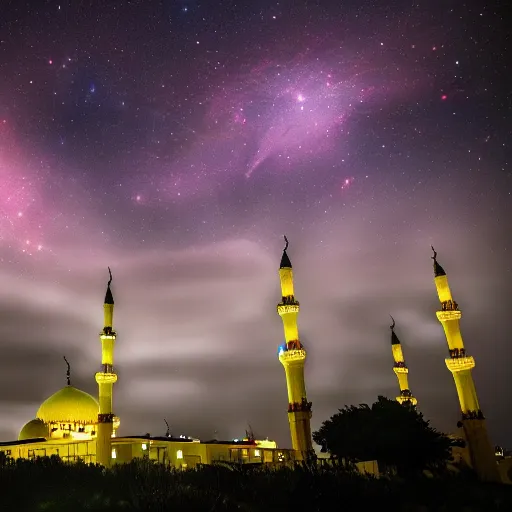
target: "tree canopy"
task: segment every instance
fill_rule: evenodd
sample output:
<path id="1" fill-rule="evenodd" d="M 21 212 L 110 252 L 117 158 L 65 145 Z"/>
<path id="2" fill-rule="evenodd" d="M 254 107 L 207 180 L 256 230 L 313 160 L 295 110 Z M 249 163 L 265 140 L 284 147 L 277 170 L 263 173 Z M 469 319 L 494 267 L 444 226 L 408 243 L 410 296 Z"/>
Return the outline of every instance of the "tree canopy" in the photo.
<path id="1" fill-rule="evenodd" d="M 452 458 L 450 449 L 452 442 L 447 436 L 435 430 L 415 407 L 406 403 L 402 404 L 379 395 L 377 402 L 371 405 L 346 406 L 323 423 L 319 430 L 313 433 L 313 440 L 322 447 L 322 451 L 329 452 L 332 456 L 350 462 L 377 460 L 381 467 L 394 467 L 399 474 L 408 474 L 428 469 L 434 471 L 446 468 L 446 463 Z"/>

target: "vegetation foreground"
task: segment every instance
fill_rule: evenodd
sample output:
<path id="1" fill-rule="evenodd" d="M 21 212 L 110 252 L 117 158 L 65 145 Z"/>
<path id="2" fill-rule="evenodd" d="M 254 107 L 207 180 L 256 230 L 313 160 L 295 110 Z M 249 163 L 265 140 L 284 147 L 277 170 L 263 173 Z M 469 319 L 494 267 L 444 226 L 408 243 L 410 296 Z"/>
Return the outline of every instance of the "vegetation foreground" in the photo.
<path id="1" fill-rule="evenodd" d="M 329 510 L 369 510 L 373 508 L 400 511 L 471 511 L 512 510 L 512 487 L 478 483 L 469 475 L 446 475 L 442 478 L 370 478 L 341 467 L 296 466 L 295 470 L 290 468 L 272 469 L 262 466 L 247 467 L 205 466 L 195 470 L 181 471 L 171 470 L 146 460 L 139 460 L 107 471 L 97 465 L 68 464 L 55 457 L 30 461 L 6 459 L 0 460 L 0 487 L 3 510 L 32 511 L 176 511 L 184 510 L 213 511 L 268 511 L 306 510 L 311 512 Z"/>

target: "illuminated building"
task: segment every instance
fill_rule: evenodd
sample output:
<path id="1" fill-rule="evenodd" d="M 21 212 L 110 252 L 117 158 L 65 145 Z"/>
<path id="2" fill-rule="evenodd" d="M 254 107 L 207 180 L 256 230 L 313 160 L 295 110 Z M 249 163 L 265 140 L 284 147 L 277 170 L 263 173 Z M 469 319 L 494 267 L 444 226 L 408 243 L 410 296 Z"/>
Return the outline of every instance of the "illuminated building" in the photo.
<path id="1" fill-rule="evenodd" d="M 412 394 L 409 388 L 408 379 L 408 368 L 405 363 L 401 344 L 394 330 L 395 326 L 395 320 L 391 316 L 393 324 L 390 326 L 391 332 L 391 342 L 394 361 L 394 366 L 393 370 L 397 377 L 400 390 L 400 395 L 395 399 L 402 404 L 405 402 L 415 406 L 417 403 L 417 399 Z"/>
<path id="2" fill-rule="evenodd" d="M 432 246 L 433 253 L 434 279 L 441 306 L 441 310 L 436 313 L 438 319 L 442 324 L 448 344 L 449 356 L 446 360 L 446 364 L 454 379 L 462 414 L 461 422 L 465 440 L 468 446 L 472 466 L 480 479 L 488 481 L 500 481 L 493 445 L 490 442 L 485 419 L 479 404 L 472 375 L 472 370 L 475 366 L 474 358 L 466 353 L 462 338 L 459 324 L 462 314 L 457 303 L 453 300 L 446 273 L 437 260 L 437 254 Z"/>
<path id="3" fill-rule="evenodd" d="M 116 336 L 113 325 L 114 301 L 110 286 L 112 281 L 112 275 L 109 267 L 109 272 L 110 278 L 108 282 L 103 308 L 104 308 L 104 326 L 100 336 L 101 346 L 102 350 L 101 371 L 95 374 L 95 379 L 98 384 L 99 392 L 99 414 L 98 414 L 96 459 L 98 463 L 106 467 L 110 467 L 112 450 L 111 439 L 114 434 L 113 391 L 113 385 L 117 380 L 117 376 L 114 370 L 113 362 Z"/>
<path id="4" fill-rule="evenodd" d="M 104 327 L 100 334 L 101 350 L 101 371 L 95 374 L 98 390 L 99 402 L 92 396 L 72 386 L 70 366 L 67 362 L 67 385 L 44 401 L 37 411 L 35 418 L 23 426 L 16 441 L 0 442 L 0 454 L 16 459 L 21 458 L 31 459 L 44 456 L 58 456 L 65 461 L 74 462 L 81 460 L 87 463 L 98 463 L 108 468 L 112 464 L 126 463 L 138 458 L 150 459 L 179 469 L 192 468 L 199 464 L 209 464 L 217 462 L 256 463 L 287 463 L 297 459 L 294 450 L 280 449 L 274 441 L 251 438 L 227 441 L 214 440 L 203 442 L 184 435 L 173 437 L 169 431 L 162 437 L 147 435 L 120 437 L 115 435 L 121 421 L 113 413 L 113 384 L 118 380 L 113 368 L 116 333 L 113 328 L 114 300 L 111 289 L 112 277 L 111 273 L 103 305 Z"/>
<path id="5" fill-rule="evenodd" d="M 279 272 L 282 296 L 282 300 L 277 306 L 277 311 L 283 321 L 285 340 L 285 344 L 279 347 L 279 359 L 285 370 L 288 395 L 288 415 L 292 444 L 292 448 L 304 458 L 309 456 L 313 451 L 310 421 L 312 414 L 312 403 L 307 400 L 304 376 L 304 366 L 306 358 L 306 352 L 299 339 L 297 320 L 300 307 L 299 302 L 295 300 L 292 264 L 287 254 L 288 241 L 285 236 L 286 243 L 281 260 Z"/>

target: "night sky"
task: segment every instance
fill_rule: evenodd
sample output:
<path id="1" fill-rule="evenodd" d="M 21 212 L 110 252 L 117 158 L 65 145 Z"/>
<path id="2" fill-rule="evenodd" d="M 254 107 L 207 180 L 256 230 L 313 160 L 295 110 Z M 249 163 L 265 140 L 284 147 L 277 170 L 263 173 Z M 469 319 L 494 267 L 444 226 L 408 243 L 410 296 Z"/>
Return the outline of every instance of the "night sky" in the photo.
<path id="1" fill-rule="evenodd" d="M 434 285 L 430 245 L 434 244 L 463 314 L 462 329 L 467 351 L 476 358 L 475 382 L 494 443 L 512 447 L 510 312 L 512 288 L 512 179 L 510 145 L 512 73 L 508 67 L 503 3 L 408 1 L 245 0 L 10 1 L 0 6 L 0 440 L 14 439 L 24 423 L 34 417 L 40 402 L 66 384 L 65 354 L 72 366 L 72 384 L 96 395 L 94 372 L 99 371 L 103 302 L 110 265 L 114 276 L 116 358 L 115 413 L 121 417 L 120 435 L 165 434 L 165 417 L 173 432 L 209 439 L 242 437 L 249 423 L 258 437 L 268 436 L 289 447 L 285 375 L 276 355 L 284 334 L 275 307 L 280 298 L 278 269 L 286 233 L 300 303 L 299 332 L 307 349 L 306 382 L 313 409 L 313 430 L 343 405 L 374 401 L 379 393 L 394 398 L 398 392 L 391 351 L 389 314 L 394 315 L 410 373 L 410 385 L 421 409 L 437 428 L 454 432 L 459 413 L 455 387 L 443 359 L 449 354 L 443 331 L 434 314 L 439 305 Z"/>

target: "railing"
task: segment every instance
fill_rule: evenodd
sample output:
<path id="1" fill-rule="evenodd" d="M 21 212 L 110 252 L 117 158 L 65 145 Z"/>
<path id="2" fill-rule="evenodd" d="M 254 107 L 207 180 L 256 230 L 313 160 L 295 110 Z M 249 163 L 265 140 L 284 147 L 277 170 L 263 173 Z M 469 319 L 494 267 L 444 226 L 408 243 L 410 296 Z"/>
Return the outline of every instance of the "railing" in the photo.
<path id="1" fill-rule="evenodd" d="M 289 403 L 288 410 L 289 414 L 291 412 L 311 412 L 312 408 L 312 402 L 308 402 L 306 398 L 302 398 L 301 402 L 295 402 Z"/>
<path id="2" fill-rule="evenodd" d="M 459 311 L 458 304 L 456 301 L 449 300 L 445 301 L 444 300 L 441 304 L 442 308 L 442 311 Z"/>
<path id="3" fill-rule="evenodd" d="M 292 350 L 286 350 L 280 351 L 279 356 L 280 359 L 284 361 L 291 361 L 295 360 L 297 361 L 304 360 L 306 357 L 306 351 L 303 349 L 294 349 Z"/>
<path id="4" fill-rule="evenodd" d="M 467 357 L 466 353 L 464 348 L 458 349 L 460 348 L 454 348 L 456 349 L 449 350 L 450 356 L 452 358 L 462 358 Z"/>

